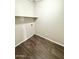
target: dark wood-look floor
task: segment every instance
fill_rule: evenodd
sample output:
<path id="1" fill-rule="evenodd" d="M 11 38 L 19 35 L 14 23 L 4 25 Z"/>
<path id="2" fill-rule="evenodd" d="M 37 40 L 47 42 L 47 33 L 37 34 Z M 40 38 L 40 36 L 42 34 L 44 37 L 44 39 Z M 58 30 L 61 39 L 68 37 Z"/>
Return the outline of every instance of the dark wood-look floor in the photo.
<path id="1" fill-rule="evenodd" d="M 56 44 L 52 42 L 40 37 L 36 35 L 35 35 L 29 39 L 15 48 L 15 51 L 16 59 L 64 59 L 64 48 L 63 47 Z"/>

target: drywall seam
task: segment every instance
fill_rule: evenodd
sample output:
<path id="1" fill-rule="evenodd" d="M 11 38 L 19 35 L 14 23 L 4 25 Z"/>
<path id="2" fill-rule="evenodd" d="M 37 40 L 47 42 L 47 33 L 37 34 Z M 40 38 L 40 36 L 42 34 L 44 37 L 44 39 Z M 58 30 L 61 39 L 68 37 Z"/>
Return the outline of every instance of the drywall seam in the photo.
<path id="1" fill-rule="evenodd" d="M 46 39 L 59 45 L 63 47 L 65 46 L 57 42 L 46 37 L 42 36 L 38 34 L 34 34 L 36 35 Z"/>

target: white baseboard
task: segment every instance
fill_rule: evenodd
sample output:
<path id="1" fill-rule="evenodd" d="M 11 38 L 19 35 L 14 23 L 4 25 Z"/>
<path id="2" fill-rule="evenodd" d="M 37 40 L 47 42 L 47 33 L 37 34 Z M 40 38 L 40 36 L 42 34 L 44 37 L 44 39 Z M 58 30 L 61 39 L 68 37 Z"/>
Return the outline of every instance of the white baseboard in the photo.
<path id="1" fill-rule="evenodd" d="M 37 35 L 46 39 L 59 45 L 64 47 L 65 46 L 57 42 L 47 38 L 38 34 L 34 34 Z M 27 38 L 16 45 L 14 46 L 16 47 L 25 41 L 32 37 L 33 35 L 31 37 Z"/>
<path id="2" fill-rule="evenodd" d="M 16 47 L 25 41 L 29 39 L 26 39 L 22 41 L 15 45 L 15 47 Z"/>
<path id="3" fill-rule="evenodd" d="M 59 45 L 63 47 L 65 46 L 57 42 L 45 37 L 38 34 L 34 34 L 41 37 L 42 37 L 46 39 Z"/>
<path id="4" fill-rule="evenodd" d="M 33 36 L 34 35 L 30 36 L 31 37 L 27 38 L 24 40 L 15 45 L 15 47 L 16 47 L 24 42 Z"/>

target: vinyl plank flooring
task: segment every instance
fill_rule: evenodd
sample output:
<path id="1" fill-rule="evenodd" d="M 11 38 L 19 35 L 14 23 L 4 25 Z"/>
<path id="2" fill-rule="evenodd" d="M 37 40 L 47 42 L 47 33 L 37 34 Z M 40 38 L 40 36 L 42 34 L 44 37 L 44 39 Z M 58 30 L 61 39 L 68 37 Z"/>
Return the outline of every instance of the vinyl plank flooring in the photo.
<path id="1" fill-rule="evenodd" d="M 63 47 L 52 42 L 43 38 L 36 35 L 33 36 L 29 39 L 21 44 L 15 48 L 15 58 L 18 59 L 64 59 L 64 47 Z"/>

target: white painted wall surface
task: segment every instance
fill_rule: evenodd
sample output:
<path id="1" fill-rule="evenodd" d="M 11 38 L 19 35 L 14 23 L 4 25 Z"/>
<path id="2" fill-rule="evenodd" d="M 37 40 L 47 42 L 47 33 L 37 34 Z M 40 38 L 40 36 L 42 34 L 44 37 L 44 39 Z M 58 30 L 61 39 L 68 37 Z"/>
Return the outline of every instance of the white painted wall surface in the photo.
<path id="1" fill-rule="evenodd" d="M 36 21 L 36 34 L 49 39 L 49 40 L 54 41 L 61 45 L 64 45 L 64 1 L 62 0 L 41 0 L 41 1 L 36 3 L 35 8 L 36 16 L 37 14 L 38 18 Z"/>
<path id="2" fill-rule="evenodd" d="M 18 16 L 34 16 L 34 11 L 33 2 L 32 2 L 29 0 L 15 0 L 15 15 Z"/>
<path id="3" fill-rule="evenodd" d="M 16 25 L 15 25 L 15 44 L 16 46 L 28 39 L 31 37 L 35 34 L 35 23 L 34 22 L 33 19 L 30 18 L 25 18 L 25 19 L 24 18 L 18 18 L 18 17 L 16 17 L 15 22 L 16 22 Z M 23 21 L 24 20 L 24 21 Z"/>
<path id="4" fill-rule="evenodd" d="M 22 27 L 22 25 L 16 25 L 15 28 L 15 45 L 17 45 L 22 41 L 24 40 L 24 35 Z"/>

